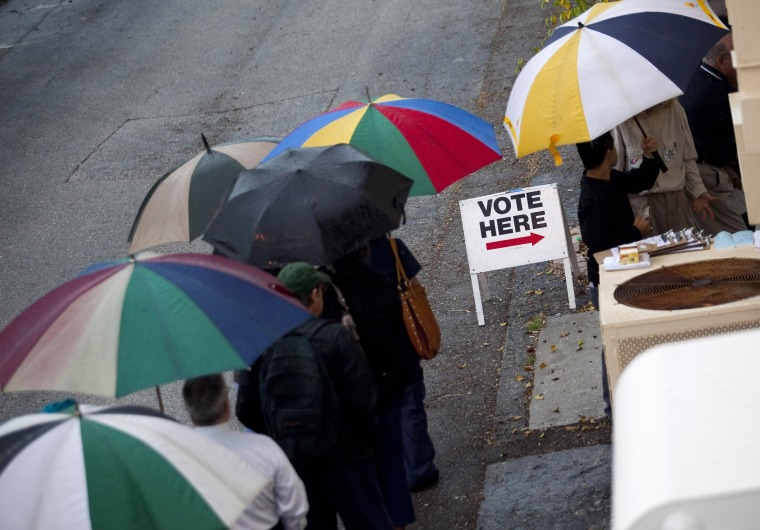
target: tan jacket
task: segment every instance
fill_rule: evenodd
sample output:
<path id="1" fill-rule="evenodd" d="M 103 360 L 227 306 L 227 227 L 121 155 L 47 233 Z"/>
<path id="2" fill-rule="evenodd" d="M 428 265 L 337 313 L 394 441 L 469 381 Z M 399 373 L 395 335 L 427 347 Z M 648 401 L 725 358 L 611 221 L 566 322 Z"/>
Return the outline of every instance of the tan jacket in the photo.
<path id="1" fill-rule="evenodd" d="M 706 192 L 696 161 L 697 154 L 684 110 L 676 100 L 670 100 L 636 115 L 648 135 L 656 138 L 660 146 L 659 152 L 668 167 L 668 173 L 660 173 L 654 187 L 643 194 L 652 193 L 678 191 L 685 189 L 691 200 Z M 616 169 L 626 171 L 641 164 L 643 154 L 641 148 L 642 134 L 632 117 L 613 129 L 612 133 L 618 155 L 618 162 Z"/>

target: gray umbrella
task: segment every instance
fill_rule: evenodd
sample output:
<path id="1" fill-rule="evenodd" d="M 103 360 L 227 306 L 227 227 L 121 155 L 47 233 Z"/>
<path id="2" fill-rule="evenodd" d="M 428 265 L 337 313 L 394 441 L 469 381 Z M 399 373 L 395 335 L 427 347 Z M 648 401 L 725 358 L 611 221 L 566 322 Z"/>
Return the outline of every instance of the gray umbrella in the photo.
<path id="1" fill-rule="evenodd" d="M 326 265 L 399 226 L 404 214 L 403 209 L 413 181 L 394 170 L 374 160 L 362 151 L 343 143 L 329 147 L 290 149 L 252 170 L 241 173 L 224 204 L 203 237 L 223 255 L 267 269 L 275 269 L 295 260 L 302 260 L 318 265 Z"/>

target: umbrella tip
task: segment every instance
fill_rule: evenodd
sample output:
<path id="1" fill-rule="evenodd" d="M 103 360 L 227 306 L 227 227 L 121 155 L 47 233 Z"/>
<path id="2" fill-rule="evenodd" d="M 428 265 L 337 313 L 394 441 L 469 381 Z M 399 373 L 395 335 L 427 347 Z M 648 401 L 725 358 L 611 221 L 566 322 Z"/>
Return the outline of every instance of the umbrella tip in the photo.
<path id="1" fill-rule="evenodd" d="M 372 101 L 371 99 L 368 85 L 365 85 L 365 89 L 367 97 L 368 102 L 371 106 L 372 103 Z"/>
<path id="2" fill-rule="evenodd" d="M 578 21 L 578 28 L 581 29 L 585 27 L 585 26 L 582 22 Z"/>
<path id="3" fill-rule="evenodd" d="M 207 139 L 203 133 L 201 133 L 202 140 L 204 144 L 206 150 L 209 155 L 213 154 L 211 148 Z"/>

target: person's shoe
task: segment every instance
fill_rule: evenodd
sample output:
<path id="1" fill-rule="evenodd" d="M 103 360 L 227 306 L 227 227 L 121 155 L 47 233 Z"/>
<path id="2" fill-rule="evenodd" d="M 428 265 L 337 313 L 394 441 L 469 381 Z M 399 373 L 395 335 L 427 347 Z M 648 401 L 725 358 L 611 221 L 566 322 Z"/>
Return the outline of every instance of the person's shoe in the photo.
<path id="1" fill-rule="evenodd" d="M 409 488 L 410 492 L 414 493 L 422 491 L 432 486 L 438 482 L 439 478 L 439 472 L 437 468 L 434 471 L 427 475 L 410 484 Z"/>

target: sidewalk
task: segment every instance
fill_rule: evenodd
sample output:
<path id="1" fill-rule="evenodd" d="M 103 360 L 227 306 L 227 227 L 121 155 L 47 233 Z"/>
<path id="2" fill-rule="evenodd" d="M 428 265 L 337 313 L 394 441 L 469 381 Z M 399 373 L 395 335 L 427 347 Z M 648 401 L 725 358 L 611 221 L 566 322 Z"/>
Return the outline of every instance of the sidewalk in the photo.
<path id="1" fill-rule="evenodd" d="M 578 294 L 583 288 L 576 283 L 577 309 L 570 309 L 562 278 L 553 278 L 550 286 L 553 296 L 539 306 L 529 300 L 530 296 L 513 298 L 510 310 L 511 322 L 529 321 L 539 308 L 545 318 L 543 328 L 527 340 L 528 361 L 532 361 L 532 371 L 517 374 L 511 363 L 505 362 L 497 403 L 497 416 L 509 416 L 514 407 L 515 384 L 522 385 L 529 394 L 527 426 L 514 427 L 525 436 L 551 438 L 558 431 L 575 431 L 592 427 L 605 418 L 601 384 L 601 338 L 598 313 L 585 307 L 587 296 Z M 484 487 L 484 499 L 480 507 L 477 528 L 484 530 L 561 528 L 566 529 L 604 529 L 609 527 L 611 467 L 611 445 L 604 444 L 566 449 L 507 460 L 487 466 Z M 578 261 L 585 276 L 585 259 L 578 252 L 577 214 L 577 173 L 569 167 L 539 175 L 530 184 L 537 185 L 557 182 L 569 223 Z M 561 270 L 561 266 L 518 267 L 513 290 L 519 292 L 523 285 L 534 292 L 541 269 Z M 507 339 L 513 350 L 520 349 L 520 341 Z M 512 324 L 509 335 L 515 338 L 518 332 Z"/>
<path id="2" fill-rule="evenodd" d="M 603 529 L 609 526 L 611 459 L 611 447 L 607 445 L 594 445 L 519 458 L 487 466 L 483 500 L 478 519 L 478 528 L 482 530 L 520 529 L 524 528 Z M 579 423 L 604 418 L 601 385 L 601 343 L 597 313 L 593 311 L 548 317 L 545 326 L 538 335 L 528 425 L 530 431 L 562 427 L 577 429 Z"/>

